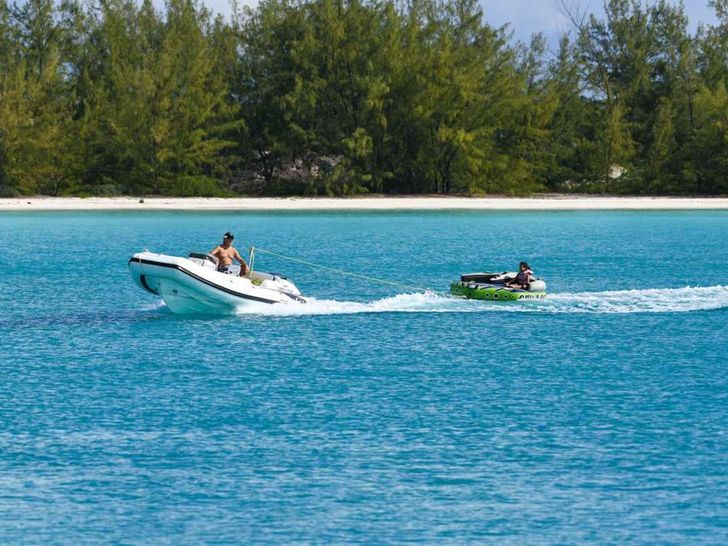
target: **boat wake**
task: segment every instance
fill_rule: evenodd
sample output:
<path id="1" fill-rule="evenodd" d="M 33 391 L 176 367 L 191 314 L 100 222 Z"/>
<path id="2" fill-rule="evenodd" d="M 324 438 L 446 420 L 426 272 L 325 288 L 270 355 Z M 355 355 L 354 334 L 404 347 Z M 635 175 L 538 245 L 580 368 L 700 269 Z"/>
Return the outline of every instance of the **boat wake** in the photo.
<path id="1" fill-rule="evenodd" d="M 714 310 L 728 307 L 728 286 L 664 288 L 595 292 L 561 293 L 550 295 L 546 299 L 514 302 L 489 302 L 461 299 L 433 292 L 402 294 L 366 303 L 348 301 L 309 299 L 307 304 L 292 303 L 273 305 L 262 305 L 241 309 L 238 314 L 253 314 L 275 316 L 355 314 L 364 313 L 473 313 L 496 312 L 557 313 L 595 313 L 599 314 L 628 313 L 669 313 Z"/>

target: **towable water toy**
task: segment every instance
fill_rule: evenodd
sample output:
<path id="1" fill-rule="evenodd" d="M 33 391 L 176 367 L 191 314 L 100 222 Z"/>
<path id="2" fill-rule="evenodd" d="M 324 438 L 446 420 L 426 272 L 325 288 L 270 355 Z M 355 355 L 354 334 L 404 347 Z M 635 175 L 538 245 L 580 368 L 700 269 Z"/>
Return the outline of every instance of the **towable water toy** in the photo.
<path id="1" fill-rule="evenodd" d="M 499 273 L 483 272 L 465 274 L 461 275 L 460 280 L 451 284 L 450 288 L 451 294 L 470 299 L 493 301 L 511 301 L 533 299 L 542 299 L 546 297 L 546 283 L 539 279 L 532 281 L 526 289 L 507 286 L 508 282 L 516 278 L 516 272 L 505 272 Z"/>

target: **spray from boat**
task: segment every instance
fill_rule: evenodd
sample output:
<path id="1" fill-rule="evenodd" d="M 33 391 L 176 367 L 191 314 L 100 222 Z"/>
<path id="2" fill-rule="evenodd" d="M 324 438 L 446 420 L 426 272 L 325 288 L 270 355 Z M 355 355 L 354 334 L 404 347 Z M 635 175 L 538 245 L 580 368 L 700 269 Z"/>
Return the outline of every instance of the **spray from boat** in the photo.
<path id="1" fill-rule="evenodd" d="M 503 313 L 550 314 L 573 314 L 577 313 L 600 314 L 679 313 L 728 309 L 728 286 L 661 288 L 592 292 L 555 293 L 545 299 L 522 301 L 517 304 L 501 303 L 455 298 L 434 292 L 405 293 L 369 302 L 346 301 L 308 298 L 306 304 L 289 303 L 273 306 L 248 306 L 235 312 L 240 315 L 257 314 L 271 316 L 294 316 L 335 315 L 373 313 L 475 313 L 480 314 Z"/>

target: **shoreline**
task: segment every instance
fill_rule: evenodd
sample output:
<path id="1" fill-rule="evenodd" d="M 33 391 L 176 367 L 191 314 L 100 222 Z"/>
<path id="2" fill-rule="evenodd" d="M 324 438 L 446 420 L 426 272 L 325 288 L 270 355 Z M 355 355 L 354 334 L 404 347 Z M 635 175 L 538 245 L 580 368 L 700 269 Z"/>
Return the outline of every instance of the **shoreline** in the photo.
<path id="1" fill-rule="evenodd" d="M 17 198 L 0 198 L 0 212 L 20 211 L 24 212 L 43 211 L 163 211 L 324 211 L 419 211 L 487 210 L 540 211 L 621 210 L 728 210 L 728 197 L 607 197 L 576 195 L 550 195 L 525 198 L 492 197 L 409 196 L 393 197 L 370 196 L 345 198 L 305 197 L 203 198 L 126 197 L 101 198 L 49 197 L 41 196 Z"/>

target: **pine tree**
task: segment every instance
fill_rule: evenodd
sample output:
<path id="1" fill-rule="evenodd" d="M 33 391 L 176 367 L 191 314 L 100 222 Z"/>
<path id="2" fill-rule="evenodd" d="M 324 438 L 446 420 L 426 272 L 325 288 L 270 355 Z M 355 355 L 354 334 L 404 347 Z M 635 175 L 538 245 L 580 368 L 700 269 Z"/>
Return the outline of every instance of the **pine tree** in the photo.
<path id="1" fill-rule="evenodd" d="M 558 53 L 548 68 L 547 82 L 548 92 L 553 95 L 556 102 L 555 110 L 549 124 L 549 138 L 545 144 L 550 160 L 546 174 L 546 183 L 549 188 L 555 190 L 572 187 L 579 187 L 588 173 L 589 140 L 593 133 L 590 122 L 593 115 L 593 103 L 586 98 L 583 93 L 579 67 L 573 45 L 568 35 L 564 35 L 560 40 Z"/>
<path id="2" fill-rule="evenodd" d="M 2 76 L 0 114 L 2 133 L 0 137 L 1 163 L 4 192 L 17 191 L 27 194 L 40 192 L 58 196 L 67 181 L 67 158 L 64 147 L 66 130 L 70 123 L 70 106 L 61 57 L 61 34 L 55 19 L 57 14 L 51 0 L 28 0 L 23 6 L 11 8 L 9 20 L 15 33 L 14 54 L 5 57 L 7 72 Z M 17 190 L 7 190 L 13 186 Z"/>
<path id="3" fill-rule="evenodd" d="M 672 184 L 673 173 L 670 167 L 674 164 L 673 160 L 677 145 L 675 128 L 673 122 L 673 108 L 669 98 L 663 97 L 659 103 L 653 128 L 653 137 L 648 160 L 647 176 L 651 184 L 647 187 L 653 191 L 674 191 Z"/>
<path id="4" fill-rule="evenodd" d="M 714 90 L 704 87 L 696 98 L 695 113 L 695 133 L 690 148 L 692 160 L 690 168 L 692 176 L 688 179 L 693 182 L 693 186 L 685 190 L 701 194 L 723 194 L 728 193 L 728 180 L 725 175 L 728 168 L 728 92 L 725 84 L 721 82 Z"/>

